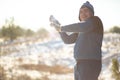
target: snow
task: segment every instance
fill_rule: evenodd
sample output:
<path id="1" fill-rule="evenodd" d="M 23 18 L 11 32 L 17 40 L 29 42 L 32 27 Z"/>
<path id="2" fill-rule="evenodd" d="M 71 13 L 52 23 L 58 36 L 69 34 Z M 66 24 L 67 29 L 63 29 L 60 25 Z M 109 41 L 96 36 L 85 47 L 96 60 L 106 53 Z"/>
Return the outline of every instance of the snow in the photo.
<path id="1" fill-rule="evenodd" d="M 69 69 L 73 69 L 74 65 L 75 65 L 75 61 L 73 57 L 73 48 L 74 44 L 71 45 L 67 45 L 63 43 L 61 39 L 56 39 L 58 40 L 54 40 L 43 42 L 41 42 L 37 41 L 33 43 L 32 41 L 30 44 L 23 43 L 14 45 L 6 46 L 1 46 L 2 50 L 8 50 L 8 53 L 10 50 L 10 54 L 6 55 L 0 56 L 0 65 L 3 66 L 6 71 L 7 73 L 8 71 L 8 76 L 13 75 L 13 74 L 17 76 L 22 74 L 26 74 L 30 76 L 32 78 L 39 78 L 43 76 L 47 76 L 50 80 L 73 80 L 73 71 L 72 73 L 62 74 L 52 74 L 48 72 L 42 72 L 34 70 L 21 70 L 19 67 L 19 65 L 26 64 L 35 64 L 33 65 L 43 64 L 49 66 L 51 66 L 58 65 L 67 67 Z M 120 34 L 116 34 L 108 33 L 110 34 L 106 34 L 105 33 L 102 47 L 102 51 L 103 65 L 100 77 L 103 78 L 104 76 L 105 80 L 112 80 L 109 68 L 109 66 L 111 62 L 112 58 L 117 58 L 119 61 L 120 63 Z M 10 71 L 12 68 L 12 73 L 10 73 Z M 11 52 L 12 51 L 14 52 Z"/>

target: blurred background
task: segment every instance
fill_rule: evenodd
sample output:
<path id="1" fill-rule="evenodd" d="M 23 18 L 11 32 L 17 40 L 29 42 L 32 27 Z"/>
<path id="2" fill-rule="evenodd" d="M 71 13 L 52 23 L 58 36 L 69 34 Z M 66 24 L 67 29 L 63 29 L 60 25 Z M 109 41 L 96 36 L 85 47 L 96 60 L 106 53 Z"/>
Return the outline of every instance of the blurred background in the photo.
<path id="1" fill-rule="evenodd" d="M 0 80 L 74 80 L 73 70 L 75 63 L 75 61 L 73 57 L 73 50 L 74 44 L 69 44 L 71 45 L 64 44 L 60 37 L 58 33 L 54 28 L 49 25 L 49 15 L 53 15 L 62 23 L 60 24 L 64 25 L 73 23 L 78 22 L 79 7 L 87 0 L 0 0 L 0 54 Z M 119 15 L 120 13 L 120 8 L 119 10 L 120 4 L 119 6 L 120 2 L 119 0 L 111 0 L 107 1 L 103 0 L 88 0 L 92 4 L 93 4 L 95 11 L 95 15 L 100 17 L 104 25 L 104 36 L 102 48 L 102 60 L 103 62 L 102 69 L 101 73 L 99 77 L 99 80 L 120 80 L 120 21 Z"/>

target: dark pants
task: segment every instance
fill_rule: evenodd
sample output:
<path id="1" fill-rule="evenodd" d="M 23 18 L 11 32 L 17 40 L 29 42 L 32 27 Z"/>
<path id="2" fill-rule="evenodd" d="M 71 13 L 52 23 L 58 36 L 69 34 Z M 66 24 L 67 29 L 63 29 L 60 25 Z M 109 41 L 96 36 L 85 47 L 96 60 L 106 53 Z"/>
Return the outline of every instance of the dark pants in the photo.
<path id="1" fill-rule="evenodd" d="M 98 80 L 99 75 L 101 71 L 101 65 L 102 67 L 101 60 L 80 60 L 78 61 L 77 62 L 74 68 L 74 72 L 75 80 Z"/>

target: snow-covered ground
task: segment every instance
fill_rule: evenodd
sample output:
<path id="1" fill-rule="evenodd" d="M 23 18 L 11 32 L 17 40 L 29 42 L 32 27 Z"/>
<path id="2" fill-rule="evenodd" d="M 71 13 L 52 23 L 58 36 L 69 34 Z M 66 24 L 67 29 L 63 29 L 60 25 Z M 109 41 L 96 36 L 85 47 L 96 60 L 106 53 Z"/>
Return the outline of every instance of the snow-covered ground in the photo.
<path id="1" fill-rule="evenodd" d="M 6 72 L 8 77 L 10 77 L 22 75 L 27 75 L 34 79 L 36 78 L 44 80 L 44 79 L 42 78 L 44 77 L 48 77 L 45 80 L 74 80 L 73 77 L 73 68 L 75 64 L 75 61 L 73 57 L 73 48 L 74 44 L 68 45 L 64 44 L 61 40 L 62 39 L 56 39 L 58 40 L 53 40 L 42 42 L 38 41 L 34 42 L 28 42 L 17 44 L 13 44 L 6 46 L 1 46 L 1 52 L 4 52 L 6 49 L 6 52 L 10 52 L 11 53 L 0 57 L 0 65 L 4 68 Z M 105 34 L 104 37 L 102 49 L 103 55 L 102 53 L 103 62 L 103 66 L 102 71 L 100 76 L 101 78 L 105 78 L 105 80 L 112 80 L 111 76 L 110 78 L 111 73 L 110 70 L 109 70 L 112 58 L 117 58 L 119 61 L 120 63 L 120 34 L 116 34 L 108 33 L 110 34 Z M 54 70 L 52 68 L 53 66 Z M 57 70 L 56 68 L 57 66 Z M 31 67 L 33 68 L 30 68 Z M 48 69 L 45 69 L 46 68 Z"/>

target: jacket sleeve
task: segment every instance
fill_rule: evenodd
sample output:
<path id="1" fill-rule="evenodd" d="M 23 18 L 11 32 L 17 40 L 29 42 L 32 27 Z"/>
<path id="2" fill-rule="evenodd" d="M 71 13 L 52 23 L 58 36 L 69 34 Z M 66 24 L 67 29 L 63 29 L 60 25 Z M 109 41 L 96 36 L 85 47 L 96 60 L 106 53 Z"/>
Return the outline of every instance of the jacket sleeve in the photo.
<path id="1" fill-rule="evenodd" d="M 65 33 L 67 32 L 60 32 L 60 35 L 62 39 L 64 42 L 64 43 L 69 44 L 71 44 L 75 42 L 78 36 L 78 33 L 73 33 L 69 35 Z"/>
<path id="2" fill-rule="evenodd" d="M 81 21 L 80 23 L 76 23 L 64 26 L 61 27 L 61 31 L 64 32 L 86 32 L 91 31 L 94 27 L 93 21 L 90 17 L 89 19 L 85 21 Z"/>

